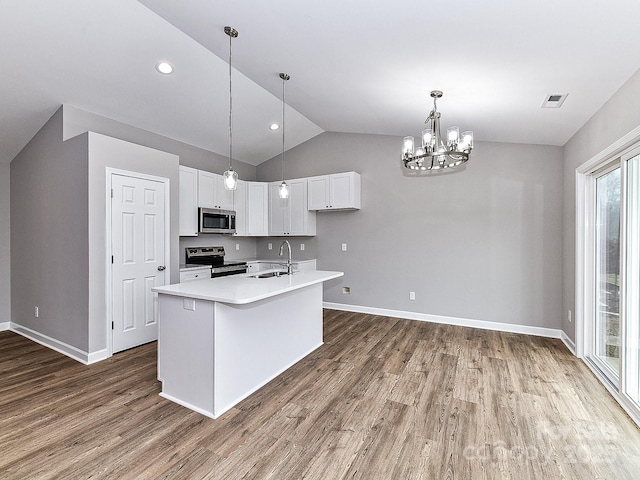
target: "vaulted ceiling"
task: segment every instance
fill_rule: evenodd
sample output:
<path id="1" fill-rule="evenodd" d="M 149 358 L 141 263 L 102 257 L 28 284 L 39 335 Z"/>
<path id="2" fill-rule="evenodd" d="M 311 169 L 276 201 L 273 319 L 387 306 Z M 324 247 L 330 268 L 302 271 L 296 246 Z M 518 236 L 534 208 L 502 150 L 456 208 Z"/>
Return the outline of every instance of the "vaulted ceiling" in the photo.
<path id="1" fill-rule="evenodd" d="M 294 0 L 138 0 L 0 0 L 0 57 L 3 63 L 0 79 L 0 162 L 9 162 L 62 103 L 67 104 L 225 155 L 228 151 L 228 39 L 223 30 L 227 24 L 240 31 L 233 43 L 234 158 L 256 165 L 276 155 L 281 149 L 281 133 L 269 131 L 268 124 L 281 118 L 281 70 L 292 75 L 287 85 L 287 149 L 325 131 L 351 132 L 400 136 L 419 133 L 432 104 L 428 93 L 435 88 L 445 92 L 438 104 L 444 127 L 455 124 L 475 132 L 476 140 L 562 145 L 640 68 L 640 2 L 577 0 L 487 0 L 373 2 L 362 0 L 325 0 L 317 2 Z M 561 109 L 540 108 L 547 94 L 569 94 Z M 165 59 L 175 66 L 174 74 L 164 77 L 155 71 L 156 63 Z"/>

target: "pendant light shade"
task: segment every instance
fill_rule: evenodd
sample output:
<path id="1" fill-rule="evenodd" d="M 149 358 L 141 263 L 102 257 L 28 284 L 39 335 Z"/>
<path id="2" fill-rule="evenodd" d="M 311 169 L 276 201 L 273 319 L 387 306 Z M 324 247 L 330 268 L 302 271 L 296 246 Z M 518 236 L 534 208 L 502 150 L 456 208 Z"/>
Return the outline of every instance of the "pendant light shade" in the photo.
<path id="1" fill-rule="evenodd" d="M 289 187 L 285 180 L 285 82 L 289 80 L 290 76 L 285 73 L 280 73 L 279 76 L 282 80 L 282 182 L 279 187 L 279 197 L 283 199 L 289 198 Z"/>
<path id="2" fill-rule="evenodd" d="M 238 34 L 237 30 L 233 29 L 232 27 L 226 26 L 223 31 L 229 36 L 229 167 L 227 171 L 225 171 L 223 175 L 224 179 L 224 187 L 228 190 L 235 190 L 237 187 L 238 176 L 232 166 L 232 65 L 231 61 L 232 57 L 231 49 L 232 39 L 237 38 Z"/>

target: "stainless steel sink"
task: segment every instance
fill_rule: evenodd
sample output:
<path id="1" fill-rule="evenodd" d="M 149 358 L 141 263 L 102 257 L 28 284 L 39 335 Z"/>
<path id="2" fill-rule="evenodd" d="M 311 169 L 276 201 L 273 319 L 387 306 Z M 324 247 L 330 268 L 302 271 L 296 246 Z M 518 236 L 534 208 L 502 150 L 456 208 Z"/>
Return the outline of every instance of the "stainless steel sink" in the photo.
<path id="1" fill-rule="evenodd" d="M 270 272 L 266 272 L 261 274 L 253 275 L 252 278 L 267 278 L 278 277 L 283 275 L 287 275 L 287 273 L 286 272 L 276 271 L 272 271 Z"/>

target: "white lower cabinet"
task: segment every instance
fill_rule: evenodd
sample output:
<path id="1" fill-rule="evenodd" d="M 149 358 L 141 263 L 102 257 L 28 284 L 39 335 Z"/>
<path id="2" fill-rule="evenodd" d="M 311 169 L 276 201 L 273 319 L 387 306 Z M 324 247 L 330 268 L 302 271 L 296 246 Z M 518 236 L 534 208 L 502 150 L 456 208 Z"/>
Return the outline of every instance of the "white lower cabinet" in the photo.
<path id="1" fill-rule="evenodd" d="M 180 283 L 204 279 L 207 278 L 211 278 L 211 267 L 204 267 L 200 269 L 192 269 L 180 272 Z"/>

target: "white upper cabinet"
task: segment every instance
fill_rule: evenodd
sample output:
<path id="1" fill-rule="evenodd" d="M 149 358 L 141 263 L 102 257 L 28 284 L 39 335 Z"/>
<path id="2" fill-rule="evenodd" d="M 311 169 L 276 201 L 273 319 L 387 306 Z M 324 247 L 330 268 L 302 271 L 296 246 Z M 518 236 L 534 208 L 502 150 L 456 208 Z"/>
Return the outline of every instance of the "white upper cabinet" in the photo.
<path id="1" fill-rule="evenodd" d="M 311 236 L 316 234 L 316 223 L 315 212 L 309 211 L 307 207 L 307 178 L 287 180 L 290 190 L 289 198 L 283 199 L 279 197 L 279 187 L 282 182 L 273 182 L 269 184 L 269 235 L 276 236 Z"/>
<path id="2" fill-rule="evenodd" d="M 208 208 L 228 210 L 234 210 L 234 191 L 225 189 L 224 186 L 223 176 L 206 171 L 198 170 L 198 206 Z"/>
<path id="3" fill-rule="evenodd" d="M 179 236 L 198 236 L 198 220 L 197 216 L 198 198 L 198 170 L 189 167 L 179 166 Z"/>
<path id="4" fill-rule="evenodd" d="M 246 182 L 246 221 L 245 236 L 268 236 L 268 184 L 261 182 Z"/>
<path id="5" fill-rule="evenodd" d="M 341 173 L 311 177 L 308 178 L 308 210 L 353 210 L 360 209 L 361 205 L 361 185 L 360 174 L 353 172 Z"/>
<path id="6" fill-rule="evenodd" d="M 237 187 L 234 194 L 234 209 L 236 213 L 236 231 L 234 235 L 239 236 L 247 236 L 247 210 L 246 206 L 247 202 L 247 182 L 242 180 L 238 180 Z"/>

